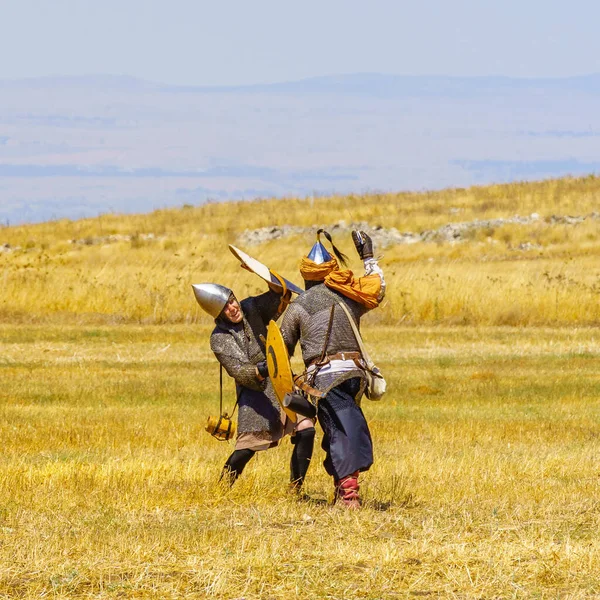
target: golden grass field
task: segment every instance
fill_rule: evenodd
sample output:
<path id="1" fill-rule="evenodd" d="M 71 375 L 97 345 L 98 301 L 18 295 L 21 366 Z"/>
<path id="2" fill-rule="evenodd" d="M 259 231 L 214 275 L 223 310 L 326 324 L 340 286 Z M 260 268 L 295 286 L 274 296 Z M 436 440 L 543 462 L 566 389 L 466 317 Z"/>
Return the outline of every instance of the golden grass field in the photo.
<path id="1" fill-rule="evenodd" d="M 578 178 L 416 194 L 376 194 L 365 196 L 273 200 L 214 204 L 161 211 L 146 215 L 110 215 L 74 222 L 66 220 L 31 226 L 0 228 L 0 242 L 21 250 L 0 253 L 0 321 L 28 323 L 133 323 L 146 324 L 210 322 L 190 300 L 190 284 L 217 279 L 243 296 L 261 290 L 259 281 L 240 269 L 226 244 L 239 244 L 238 237 L 245 229 L 274 225 L 330 226 L 339 221 L 366 221 L 373 226 L 395 227 L 400 231 L 420 232 L 451 223 L 538 213 L 541 221 L 528 225 L 511 225 L 475 231 L 465 243 L 430 243 L 389 246 L 383 250 L 382 264 L 390 288 L 385 305 L 373 314 L 370 321 L 393 326 L 401 320 L 412 324 L 549 325 L 600 324 L 600 177 Z M 301 256 L 308 252 L 314 240 L 314 233 L 269 242 L 246 250 L 299 284 L 298 266 Z M 334 241 L 351 257 L 353 269 L 361 270 L 349 235 L 334 235 Z M 572 226 L 547 222 L 554 215 L 588 216 L 594 212 L 599 215 Z M 97 243 L 108 235 L 128 235 L 128 241 Z M 532 244 L 531 250 L 519 249 L 522 244 Z"/>
<path id="2" fill-rule="evenodd" d="M 0 241 L 13 249 L 0 255 L 0 598 L 211 598 L 246 599 L 313 598 L 600 598 L 600 306 L 600 221 L 589 219 L 574 225 L 550 224 L 550 215 L 588 215 L 599 209 L 600 179 L 591 177 L 433 193 L 218 204 L 132 216 L 106 215 L 96 219 L 0 229 Z M 218 411 L 218 366 L 207 345 L 212 324 L 195 304 L 189 285 L 201 281 L 217 281 L 234 287 L 240 296 L 264 289 L 259 280 L 239 268 L 226 248 L 246 229 L 275 224 L 328 225 L 350 216 L 355 219 L 407 231 L 433 229 L 450 222 L 540 213 L 540 223 L 481 232 L 460 244 L 424 243 L 386 247 L 382 261 L 389 287 L 386 303 L 364 319 L 365 338 L 388 380 L 389 392 L 381 403 L 362 401 L 374 438 L 376 465 L 361 478 L 364 506 L 359 512 L 331 506 L 332 486 L 322 467 L 323 453 L 317 448 L 306 484 L 312 502 L 299 501 L 287 493 L 290 441 L 255 457 L 231 491 L 218 485 L 218 474 L 232 447 L 214 440 L 203 430 L 207 416 Z M 312 245 L 311 236 L 298 236 L 245 249 L 294 280 L 299 257 Z M 132 235 L 126 242 L 98 243 L 94 239 L 113 234 Z M 350 240 L 334 237 L 359 269 Z M 233 385 L 226 381 L 226 404 L 232 405 Z M 535 242 L 536 250 L 518 251 L 522 242 Z M 90 244 L 69 244 L 71 239 L 88 239 Z"/>

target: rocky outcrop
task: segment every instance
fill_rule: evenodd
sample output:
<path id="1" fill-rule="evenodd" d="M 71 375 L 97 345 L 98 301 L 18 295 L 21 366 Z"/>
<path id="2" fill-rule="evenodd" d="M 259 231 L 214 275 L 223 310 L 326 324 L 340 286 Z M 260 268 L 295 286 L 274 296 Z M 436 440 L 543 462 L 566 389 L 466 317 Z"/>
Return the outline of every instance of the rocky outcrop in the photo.
<path id="1" fill-rule="evenodd" d="M 75 239 L 69 240 L 69 244 L 84 245 L 103 245 L 120 242 L 145 241 L 158 241 L 164 239 L 164 236 L 160 237 L 157 236 L 153 233 L 143 233 L 139 234 L 116 234 L 105 236 L 82 238 L 84 239 Z"/>
<path id="2" fill-rule="evenodd" d="M 79 239 L 74 239 L 68 240 L 68 244 L 88 246 L 103 245 L 111 244 L 121 242 L 129 242 L 133 244 L 140 243 L 161 241 L 167 238 L 164 236 L 157 236 L 153 233 L 137 233 L 133 234 L 116 234 L 104 236 L 90 237 Z M 17 252 L 23 249 L 21 246 L 12 246 L 8 243 L 0 244 L 0 254 L 5 253 Z M 36 248 L 35 242 L 30 241 L 25 248 L 25 252 Z"/>
<path id="3" fill-rule="evenodd" d="M 449 223 L 436 229 L 419 232 L 400 232 L 395 227 L 386 228 L 381 225 L 373 225 L 367 222 L 347 222 L 342 220 L 324 227 L 331 233 L 348 233 L 356 229 L 368 232 L 379 249 L 398 244 L 410 244 L 426 242 L 447 243 L 456 243 L 464 241 L 475 231 L 482 229 L 495 229 L 509 224 L 526 225 L 538 222 L 544 222 L 550 225 L 577 225 L 589 219 L 600 220 L 600 212 L 593 212 L 586 216 L 552 215 L 544 219 L 537 212 L 527 216 L 516 215 L 512 217 Z M 239 235 L 236 243 L 242 246 L 252 246 L 283 238 L 314 235 L 320 225 L 305 227 L 289 225 L 281 225 L 248 230 Z M 161 241 L 167 239 L 166 236 L 158 236 L 153 233 L 137 233 L 133 234 L 118 234 L 67 240 L 70 245 L 103 245 L 121 242 L 140 243 Z M 21 251 L 21 247 L 5 243 L 0 245 L 0 254 Z M 521 244 L 518 249 L 527 250 L 535 249 L 539 246 L 532 244 Z"/>
<path id="4" fill-rule="evenodd" d="M 528 216 L 522 216 L 516 215 L 512 217 L 463 222 L 449 223 L 435 230 L 426 230 L 420 233 L 408 232 L 400 232 L 395 227 L 385 228 L 380 225 L 373 225 L 366 222 L 356 222 L 348 223 L 341 221 L 326 227 L 330 232 L 338 232 L 347 233 L 355 229 L 363 230 L 371 236 L 377 247 L 382 248 L 392 245 L 401 244 L 410 244 L 422 242 L 452 243 L 465 241 L 473 231 L 484 229 L 495 229 L 509 224 L 526 225 L 538 222 L 546 222 L 551 225 L 558 224 L 575 225 L 589 219 L 600 219 L 600 213 L 594 212 L 586 216 L 558 216 L 554 215 L 544 220 L 539 214 L 535 213 Z M 283 225 L 244 231 L 238 238 L 238 244 L 251 246 L 282 238 L 314 234 L 320 226 L 302 227 Z"/>

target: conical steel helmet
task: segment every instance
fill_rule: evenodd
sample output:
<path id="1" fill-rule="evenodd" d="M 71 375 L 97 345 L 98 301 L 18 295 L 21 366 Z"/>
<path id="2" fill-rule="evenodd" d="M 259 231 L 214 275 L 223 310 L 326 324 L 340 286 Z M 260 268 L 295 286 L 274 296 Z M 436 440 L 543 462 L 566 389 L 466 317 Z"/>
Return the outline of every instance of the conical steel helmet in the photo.
<path id="1" fill-rule="evenodd" d="M 222 285 L 211 283 L 203 283 L 201 284 L 193 284 L 192 286 L 196 300 L 203 309 L 214 318 L 217 318 L 227 303 L 229 299 L 233 294 L 232 290 Z"/>
<path id="2" fill-rule="evenodd" d="M 316 264 L 320 264 L 331 261 L 333 258 L 326 249 L 320 241 L 320 231 L 317 235 L 317 240 L 311 249 L 307 257 L 308 259 L 312 261 Z"/>

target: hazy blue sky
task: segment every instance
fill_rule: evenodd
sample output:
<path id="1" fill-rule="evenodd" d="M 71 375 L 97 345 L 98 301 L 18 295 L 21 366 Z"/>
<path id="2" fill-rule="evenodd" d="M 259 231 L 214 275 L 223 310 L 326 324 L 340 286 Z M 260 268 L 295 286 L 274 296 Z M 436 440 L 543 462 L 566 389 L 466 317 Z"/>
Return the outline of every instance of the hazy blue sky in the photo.
<path id="1" fill-rule="evenodd" d="M 223 2 L 192 0 L 0 0 L 0 79 L 105 73 L 132 75 L 160 82 L 195 85 L 237 84 L 282 81 L 327 74 L 365 72 L 405 74 L 559 76 L 600 72 L 600 37 L 597 32 L 600 15 L 599 0 L 415 0 L 304 0 L 297 2 L 282 0 L 227 0 Z"/>

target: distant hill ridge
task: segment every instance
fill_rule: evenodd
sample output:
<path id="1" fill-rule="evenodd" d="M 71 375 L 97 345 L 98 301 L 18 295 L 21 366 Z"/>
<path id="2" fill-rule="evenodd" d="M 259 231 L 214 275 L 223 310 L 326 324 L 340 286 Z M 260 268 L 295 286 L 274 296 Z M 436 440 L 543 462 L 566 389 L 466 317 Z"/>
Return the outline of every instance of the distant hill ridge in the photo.
<path id="1" fill-rule="evenodd" d="M 197 86 L 168 84 L 149 81 L 132 76 L 107 74 L 72 76 L 62 76 L 0 80 L 0 89 L 17 88 L 95 88 L 133 92 L 212 93 L 329 93 L 384 95 L 395 96 L 477 94 L 511 90 L 568 90 L 600 94 L 600 73 L 565 77 L 545 78 L 521 78 L 506 76 L 453 76 L 423 75 L 419 76 L 372 73 L 357 73 L 320 76 L 290 81 L 244 85 Z"/>

